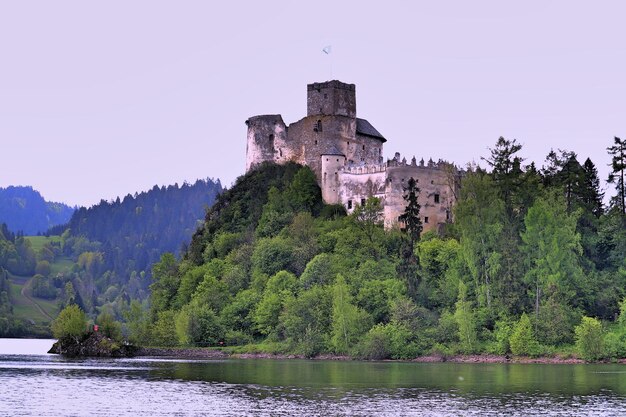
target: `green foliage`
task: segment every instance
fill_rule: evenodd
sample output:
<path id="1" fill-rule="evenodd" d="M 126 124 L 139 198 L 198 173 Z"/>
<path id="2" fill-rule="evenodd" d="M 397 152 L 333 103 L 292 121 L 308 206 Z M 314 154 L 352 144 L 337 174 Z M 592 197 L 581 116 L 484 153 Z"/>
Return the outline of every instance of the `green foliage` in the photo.
<path id="1" fill-rule="evenodd" d="M 602 323 L 597 319 L 589 317 L 582 317 L 581 324 L 575 327 L 576 343 L 576 347 L 579 354 L 582 358 L 588 361 L 594 361 L 603 357 L 604 353 L 604 331 L 602 327 Z"/>
<path id="2" fill-rule="evenodd" d="M 331 334 L 331 343 L 333 348 L 336 353 L 343 354 L 348 354 L 360 337 L 371 325 L 369 322 L 370 318 L 367 314 L 352 304 L 352 298 L 344 278 L 341 274 L 338 274 L 333 289 L 333 302 Z"/>
<path id="3" fill-rule="evenodd" d="M 150 332 L 150 344 L 154 346 L 170 347 L 178 345 L 178 340 L 175 323 L 176 323 L 176 313 L 172 310 L 167 310 L 158 312 L 156 321 L 151 325 Z"/>
<path id="4" fill-rule="evenodd" d="M 52 323 L 52 332 L 54 337 L 58 339 L 71 338 L 78 339 L 85 335 L 87 330 L 86 326 L 87 324 L 87 319 L 85 313 L 77 305 L 73 304 L 63 309 Z"/>
<path id="5" fill-rule="evenodd" d="M 467 287 L 463 282 L 459 282 L 459 293 L 454 316 L 457 324 L 461 351 L 468 354 L 470 353 L 474 353 L 477 347 L 477 341 L 476 322 L 471 304 L 467 299 Z"/>
<path id="6" fill-rule="evenodd" d="M 537 341 L 534 336 L 531 322 L 529 317 L 524 312 L 514 327 L 509 340 L 510 348 L 511 352 L 515 355 L 525 355 L 532 356 L 537 354 L 539 350 L 539 346 Z"/>
<path id="7" fill-rule="evenodd" d="M 185 346 L 216 346 L 224 337 L 224 330 L 217 315 L 209 306 L 201 304 L 197 302 L 193 302 L 184 306 L 182 310 L 176 314 L 175 321 L 175 328 L 179 343 Z"/>
<path id="8" fill-rule="evenodd" d="M 281 237 L 276 237 L 274 238 L 266 238 L 259 240 L 252 256 L 252 261 L 253 267 L 268 275 L 272 275 L 282 270 L 287 269 L 290 264 L 292 255 L 292 248 L 288 240 Z"/>
<path id="9" fill-rule="evenodd" d="M 122 327 L 120 322 L 116 321 L 114 317 L 110 312 L 104 311 L 98 315 L 95 322 L 99 325 L 99 331 L 107 337 L 117 341 L 122 341 Z"/>
<path id="10" fill-rule="evenodd" d="M 509 319 L 503 319 L 496 322 L 495 325 L 493 337 L 494 339 L 492 343 L 491 352 L 500 355 L 504 355 L 511 352 L 510 341 L 512 334 L 514 329 L 513 324 Z"/>

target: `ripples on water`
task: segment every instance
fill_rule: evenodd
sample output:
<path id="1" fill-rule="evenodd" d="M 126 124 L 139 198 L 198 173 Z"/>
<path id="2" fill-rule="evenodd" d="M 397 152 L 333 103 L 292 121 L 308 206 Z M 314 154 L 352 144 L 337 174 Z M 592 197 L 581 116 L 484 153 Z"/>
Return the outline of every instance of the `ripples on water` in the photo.
<path id="1" fill-rule="evenodd" d="M 626 398 L 621 391 L 626 385 L 626 378 L 617 367 L 598 371 L 593 368 L 586 368 L 595 385 L 591 393 L 578 386 L 572 386 L 571 368 L 560 368 L 557 372 L 564 372 L 561 390 L 556 376 L 557 385 L 544 385 L 556 368 L 520 368 L 520 374 L 511 373 L 507 365 L 489 366 L 475 365 L 311 362 L 307 361 L 176 361 L 135 359 L 131 360 L 67 360 L 51 355 L 36 356 L 2 355 L 0 359 L 0 416 L 319 416 L 502 416 L 626 416 Z M 465 378 L 454 377 L 455 383 L 448 376 L 466 374 Z M 492 384 L 503 376 L 507 377 L 497 385 Z M 502 387 L 509 380 L 513 388 Z"/>

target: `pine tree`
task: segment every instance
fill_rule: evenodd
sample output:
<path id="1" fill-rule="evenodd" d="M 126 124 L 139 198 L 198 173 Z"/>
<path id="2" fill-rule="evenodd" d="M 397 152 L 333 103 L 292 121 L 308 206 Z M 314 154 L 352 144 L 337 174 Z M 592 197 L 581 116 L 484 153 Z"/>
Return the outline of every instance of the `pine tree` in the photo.
<path id="1" fill-rule="evenodd" d="M 587 210 L 597 217 L 600 217 L 603 213 L 603 194 L 600 190 L 600 181 L 598 175 L 597 169 L 591 160 L 588 157 L 583 164 L 583 168 L 585 172 L 583 202 Z"/>
<path id="2" fill-rule="evenodd" d="M 612 160 L 611 165 L 612 171 L 609 175 L 607 182 L 615 185 L 618 192 L 617 196 L 613 197 L 614 205 L 618 207 L 622 215 L 626 215 L 626 198 L 625 181 L 626 159 L 626 142 L 615 136 L 613 146 L 607 148 L 608 153 L 612 156 Z"/>
<path id="3" fill-rule="evenodd" d="M 412 177 L 408 181 L 408 185 L 405 190 L 406 194 L 402 197 L 407 201 L 407 205 L 403 214 L 399 218 L 400 221 L 404 222 L 405 230 L 409 236 L 412 248 L 417 241 L 419 241 L 423 227 L 420 218 L 420 210 L 421 206 L 418 202 L 418 198 L 420 191 L 416 184 L 416 180 Z"/>

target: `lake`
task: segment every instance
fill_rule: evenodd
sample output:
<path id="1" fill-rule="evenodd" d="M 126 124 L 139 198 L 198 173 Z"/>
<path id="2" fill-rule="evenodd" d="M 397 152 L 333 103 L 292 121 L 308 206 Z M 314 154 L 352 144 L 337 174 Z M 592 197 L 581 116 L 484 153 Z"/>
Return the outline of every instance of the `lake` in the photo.
<path id="1" fill-rule="evenodd" d="M 504 364 L 479 364 L 282 360 L 169 360 L 160 358 L 110 359 L 66 359 L 45 353 L 54 341 L 0 339 L 0 416 L 305 416 L 535 416 L 626 416 L 626 366 L 616 364 L 582 365 Z"/>

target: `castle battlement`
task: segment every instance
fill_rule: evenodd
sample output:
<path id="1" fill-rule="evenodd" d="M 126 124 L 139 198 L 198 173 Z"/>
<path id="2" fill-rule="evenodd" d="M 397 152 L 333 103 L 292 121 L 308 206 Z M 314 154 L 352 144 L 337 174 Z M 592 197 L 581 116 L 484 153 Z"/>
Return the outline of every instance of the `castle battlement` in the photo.
<path id="1" fill-rule="evenodd" d="M 246 120 L 247 130 L 246 171 L 250 171 L 260 164 L 267 161 L 278 163 L 296 162 L 310 167 L 318 179 L 324 201 L 329 204 L 342 204 L 350 212 L 369 197 L 375 196 L 381 199 L 384 209 L 385 225 L 390 228 L 398 224 L 398 218 L 404 211 L 406 203 L 403 197 L 408 179 L 415 178 L 421 191 L 418 200 L 422 208 L 424 230 L 431 230 L 444 223 L 452 221 L 451 208 L 455 203 L 459 172 L 454 165 L 442 160 L 425 162 L 422 158 L 418 164 L 414 156 L 409 162 L 398 153 L 392 158 L 383 163 L 383 147 L 387 140 L 368 120 L 356 117 L 356 85 L 334 80 L 307 85 L 307 116 L 296 122 L 287 125 L 280 114 L 254 116 Z"/>

